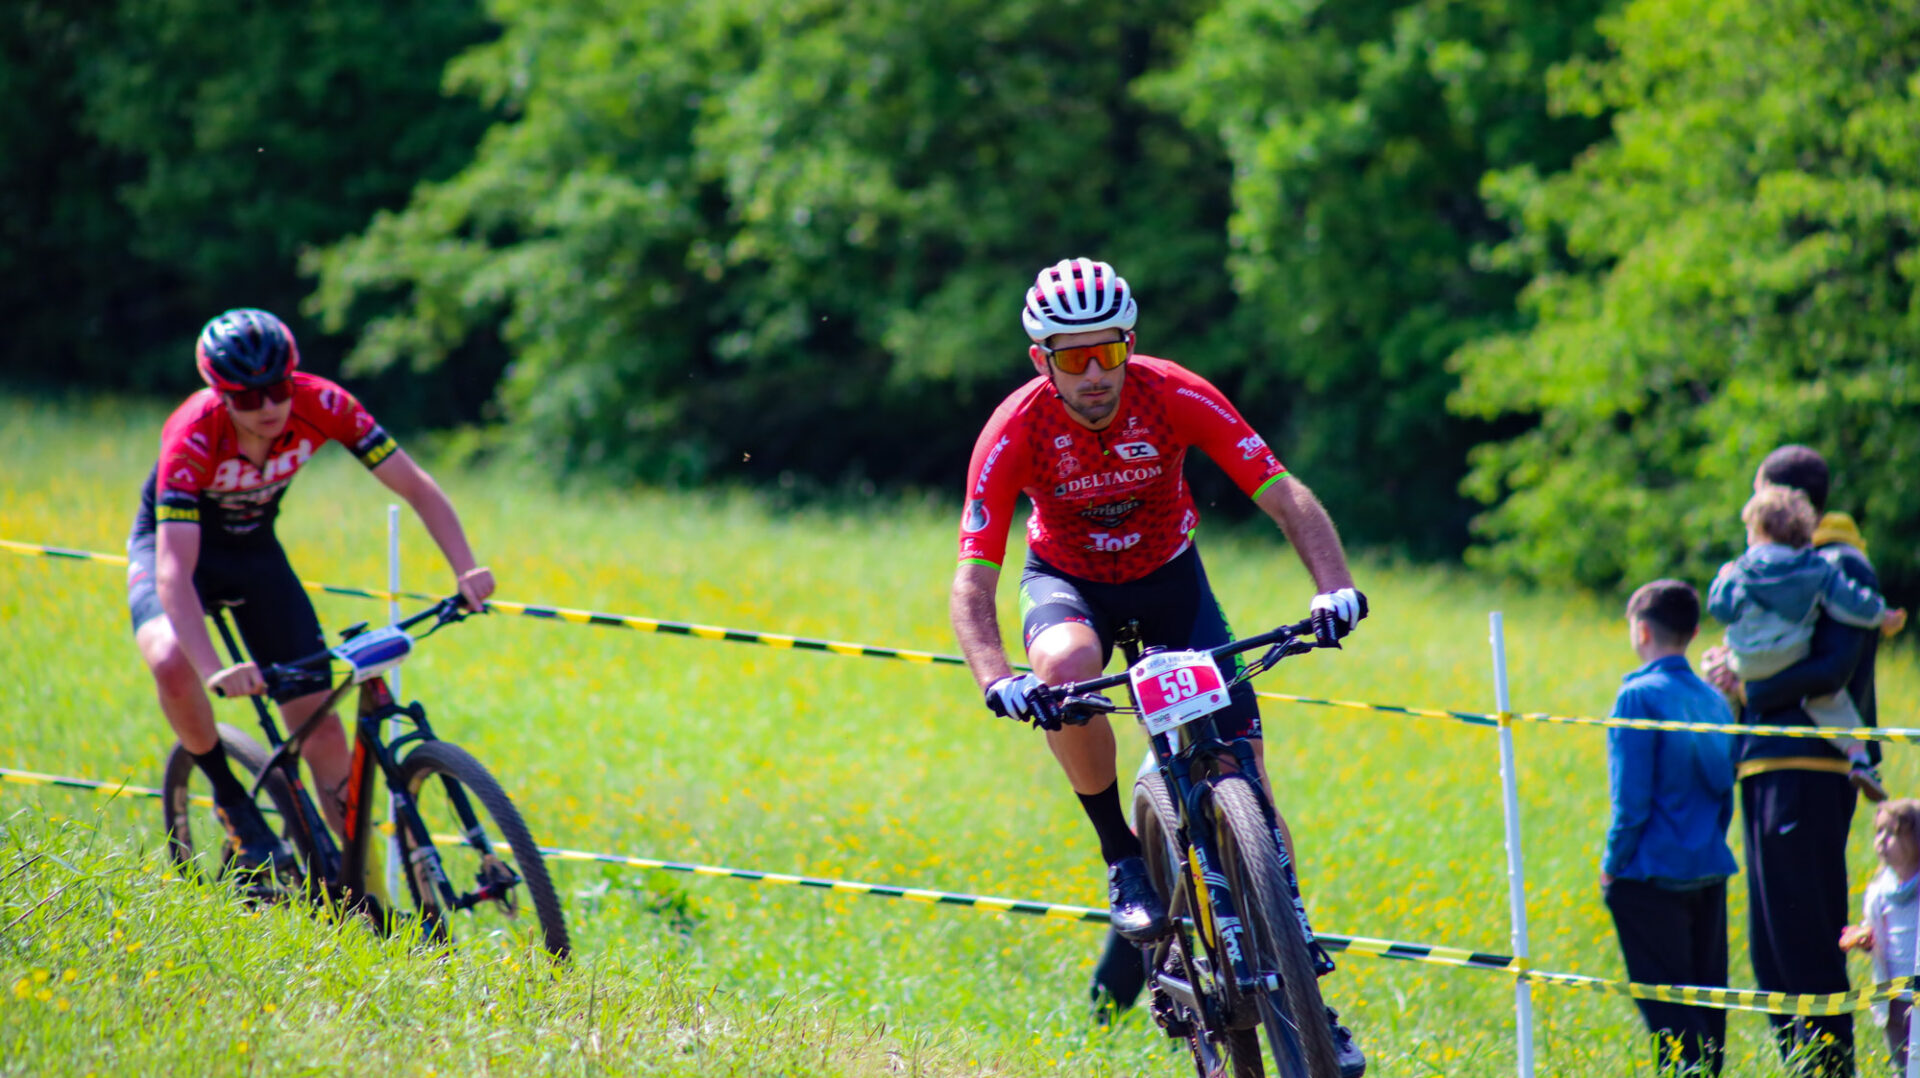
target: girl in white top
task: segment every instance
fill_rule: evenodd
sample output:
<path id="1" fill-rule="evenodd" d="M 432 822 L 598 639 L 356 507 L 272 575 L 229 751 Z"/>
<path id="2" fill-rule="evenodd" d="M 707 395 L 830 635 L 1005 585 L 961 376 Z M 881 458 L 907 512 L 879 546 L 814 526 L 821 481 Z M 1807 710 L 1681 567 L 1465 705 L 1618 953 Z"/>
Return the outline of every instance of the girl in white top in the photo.
<path id="1" fill-rule="evenodd" d="M 1864 902 L 1864 923 L 1846 928 L 1840 942 L 1843 949 L 1862 949 L 1870 954 L 1876 982 L 1916 975 L 1916 944 L 1920 942 L 1920 800 L 1900 799 L 1881 803 L 1875 817 L 1874 849 L 1883 866 L 1868 885 Z M 1885 1028 L 1885 1034 L 1896 1069 L 1905 1072 L 1910 1005 L 1902 1000 L 1872 1005 L 1876 1018 Z"/>

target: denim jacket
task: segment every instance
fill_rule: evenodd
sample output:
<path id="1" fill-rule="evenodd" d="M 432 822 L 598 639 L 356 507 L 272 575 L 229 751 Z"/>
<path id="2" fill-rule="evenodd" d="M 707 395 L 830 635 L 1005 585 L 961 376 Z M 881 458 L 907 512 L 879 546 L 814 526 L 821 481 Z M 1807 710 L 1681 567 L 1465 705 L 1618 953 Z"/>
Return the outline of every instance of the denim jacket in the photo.
<path id="1" fill-rule="evenodd" d="M 1613 716 L 1729 725 L 1729 734 L 1609 729 L 1608 742 L 1612 818 L 1601 866 L 1609 875 L 1636 880 L 1687 881 L 1734 874 L 1737 866 L 1725 837 L 1733 815 L 1734 764 L 1731 710 L 1722 696 L 1693 672 L 1684 656 L 1662 657 L 1626 675 L 1612 712 Z"/>

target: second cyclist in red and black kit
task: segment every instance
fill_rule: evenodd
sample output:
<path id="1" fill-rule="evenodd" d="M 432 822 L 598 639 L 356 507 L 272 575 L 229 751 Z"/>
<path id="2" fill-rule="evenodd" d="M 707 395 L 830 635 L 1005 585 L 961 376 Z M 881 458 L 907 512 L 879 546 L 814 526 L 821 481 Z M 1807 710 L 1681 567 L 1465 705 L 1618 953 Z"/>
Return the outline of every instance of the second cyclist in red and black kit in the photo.
<path id="1" fill-rule="evenodd" d="M 1040 725 L 1100 839 L 1114 930 L 1126 939 L 1147 941 L 1169 931 L 1167 915 L 1149 880 L 1138 841 L 1126 822 L 1118 789 L 1115 736 L 1104 715 L 1081 726 L 1062 725 L 1038 686 L 1098 678 L 1111 656 L 1117 629 L 1137 620 L 1143 645 L 1202 650 L 1232 639 L 1193 542 L 1198 515 L 1182 470 L 1187 451 L 1198 447 L 1280 526 L 1317 585 L 1311 608 L 1316 631 L 1329 644 L 1352 631 L 1366 612 L 1365 598 L 1355 590 L 1337 534 L 1324 509 L 1213 385 L 1176 363 L 1133 353 L 1136 305 L 1126 282 L 1105 263 L 1074 258 L 1041 271 L 1021 312 L 1036 376 L 997 408 L 976 443 L 969 472 L 950 609 L 961 647 L 991 711 Z M 994 599 L 1016 503 L 1023 493 L 1032 504 L 1020 590 L 1022 636 L 1034 673 L 1015 675 L 1001 642 Z M 1223 737 L 1250 739 L 1261 763 L 1259 715 L 1251 686 L 1243 682 L 1230 692 L 1231 705 L 1214 718 Z M 1364 1057 L 1329 1012 L 1345 1076 L 1363 1073 Z"/>
<path id="2" fill-rule="evenodd" d="M 234 773 L 221 745 L 207 692 L 247 696 L 267 690 L 256 664 L 282 663 L 318 652 L 326 645 L 314 610 L 272 528 L 281 499 L 297 471 L 330 440 L 343 444 L 384 484 L 412 506 L 447 559 L 465 602 L 477 611 L 494 589 L 490 570 L 476 566 L 458 516 L 440 488 L 349 393 L 329 380 L 297 371 L 298 353 L 291 331 L 266 311 L 236 308 L 209 321 L 196 344 L 197 367 L 208 387 L 189 397 L 163 425 L 158 462 L 145 484 L 129 544 L 129 602 L 137 645 L 154 677 L 162 709 L 178 740 L 207 776 L 240 867 L 260 869 L 286 853 Z M 347 740 L 336 715 L 323 716 L 304 742 L 303 753 L 320 791 L 320 807 L 337 829 L 349 760 Z M 290 729 L 310 720 L 329 687 L 324 673 L 280 681 L 272 692 Z M 234 603 L 234 618 L 254 662 L 226 666 L 215 651 L 205 621 L 206 603 Z"/>

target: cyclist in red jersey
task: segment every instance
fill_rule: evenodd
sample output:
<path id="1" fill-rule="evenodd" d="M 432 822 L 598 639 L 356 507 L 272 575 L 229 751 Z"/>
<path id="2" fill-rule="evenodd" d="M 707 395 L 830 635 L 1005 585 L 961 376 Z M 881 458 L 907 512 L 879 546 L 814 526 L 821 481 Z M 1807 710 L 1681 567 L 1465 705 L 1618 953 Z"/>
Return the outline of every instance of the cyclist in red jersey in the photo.
<path id="1" fill-rule="evenodd" d="M 1355 589 L 1337 533 L 1327 513 L 1216 388 L 1179 364 L 1133 353 L 1137 306 L 1126 283 L 1108 264 L 1082 258 L 1063 261 L 1040 272 L 1022 310 L 1036 376 L 995 410 L 974 448 L 960 530 L 960 559 L 951 594 L 951 613 L 960 646 L 992 712 L 1040 726 L 1100 839 L 1114 932 L 1128 940 L 1149 941 L 1171 929 L 1123 810 L 1118 788 L 1115 737 L 1104 715 L 1081 726 L 1064 726 L 1037 687 L 1099 677 L 1111 657 L 1115 631 L 1129 620 L 1139 621 L 1143 645 L 1206 649 L 1232 639 L 1192 541 L 1199 516 L 1181 470 L 1188 448 L 1200 448 L 1278 524 L 1317 585 L 1310 612 L 1322 642 L 1337 643 L 1367 614 L 1366 599 Z M 994 600 L 1017 496 L 1024 493 L 1034 506 L 1027 524 L 1028 556 L 1021 581 L 1022 636 L 1034 673 L 1015 675 L 1001 641 Z M 1215 721 L 1223 736 L 1249 739 L 1262 765 L 1259 718 L 1251 686 L 1242 682 Z M 1329 1011 L 1345 1077 L 1364 1073 L 1365 1057 Z M 1333 966 L 1316 943 L 1316 959 L 1323 973 Z"/>
<path id="2" fill-rule="evenodd" d="M 325 379 L 298 371 L 298 348 L 284 322 L 266 311 L 235 308 L 206 323 L 196 346 L 197 369 L 209 386 L 188 398 L 163 425 L 159 458 L 145 485 L 129 545 L 129 602 L 136 642 L 155 679 L 161 707 L 177 738 L 209 780 L 239 868 L 259 870 L 289 856 L 232 770 L 218 736 L 208 691 L 227 696 L 260 694 L 267 688 L 255 662 L 225 665 L 215 650 L 204 618 L 207 602 L 230 603 L 249 652 L 259 664 L 281 663 L 317 652 L 326 645 L 316 614 L 272 530 L 280 500 L 295 473 L 329 440 L 346 445 L 381 482 L 410 503 L 447 559 L 466 604 L 478 611 L 495 587 L 489 569 L 476 565 L 458 517 L 442 490 L 344 389 Z M 307 737 L 302 750 L 321 793 L 319 804 L 334 828 L 340 828 L 350 751 L 337 715 L 327 714 Z M 290 729 L 306 724 L 327 693 L 328 678 L 319 674 L 278 684 L 273 694 Z"/>

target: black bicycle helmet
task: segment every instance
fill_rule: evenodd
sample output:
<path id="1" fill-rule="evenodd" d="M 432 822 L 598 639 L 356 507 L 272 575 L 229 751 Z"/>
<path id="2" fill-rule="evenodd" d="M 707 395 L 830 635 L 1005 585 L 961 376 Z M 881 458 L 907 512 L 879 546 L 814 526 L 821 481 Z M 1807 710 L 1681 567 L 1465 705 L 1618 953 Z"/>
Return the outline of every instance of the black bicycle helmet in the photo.
<path id="1" fill-rule="evenodd" d="M 298 351 L 293 335 L 286 325 L 273 314 L 260 309 L 240 308 L 226 311 L 208 322 L 199 337 L 196 350 L 197 367 L 204 381 L 217 391 L 232 392 L 271 385 L 288 377 L 298 367 Z"/>

